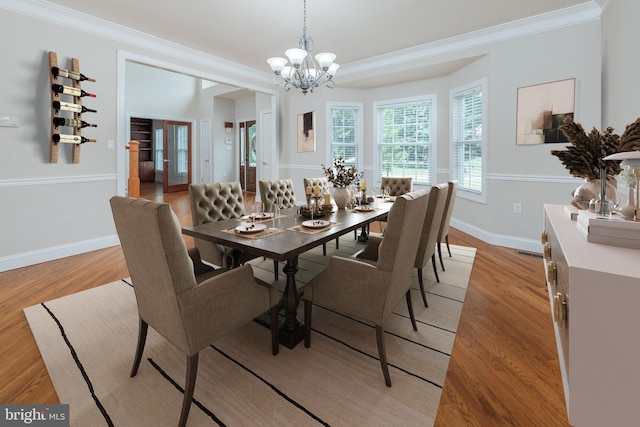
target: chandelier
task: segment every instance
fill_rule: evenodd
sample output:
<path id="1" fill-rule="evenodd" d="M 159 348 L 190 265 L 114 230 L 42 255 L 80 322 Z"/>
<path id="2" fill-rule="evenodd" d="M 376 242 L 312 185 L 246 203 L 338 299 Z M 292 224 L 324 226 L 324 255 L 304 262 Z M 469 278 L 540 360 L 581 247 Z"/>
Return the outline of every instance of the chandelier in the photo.
<path id="1" fill-rule="evenodd" d="M 334 53 L 320 53 L 315 56 L 315 60 L 312 54 L 312 40 L 306 33 L 306 0 L 304 2 L 304 15 L 303 34 L 298 40 L 299 48 L 288 49 L 285 53 L 292 65 L 288 65 L 287 59 L 280 57 L 271 57 L 267 61 L 275 74 L 274 80 L 274 84 L 281 86 L 288 91 L 292 87 L 297 89 L 301 89 L 304 94 L 323 84 L 330 88 L 334 88 L 334 83 L 332 79 L 340 65 L 333 62 L 336 57 Z"/>

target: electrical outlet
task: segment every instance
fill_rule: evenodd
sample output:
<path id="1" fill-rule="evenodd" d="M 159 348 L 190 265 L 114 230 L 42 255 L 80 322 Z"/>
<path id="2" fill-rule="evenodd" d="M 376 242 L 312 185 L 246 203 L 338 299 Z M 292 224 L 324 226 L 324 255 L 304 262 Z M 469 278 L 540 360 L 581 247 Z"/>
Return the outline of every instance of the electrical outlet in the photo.
<path id="1" fill-rule="evenodd" d="M 514 203 L 513 208 L 513 212 L 516 214 L 521 214 L 522 212 L 522 207 L 521 203 Z"/>

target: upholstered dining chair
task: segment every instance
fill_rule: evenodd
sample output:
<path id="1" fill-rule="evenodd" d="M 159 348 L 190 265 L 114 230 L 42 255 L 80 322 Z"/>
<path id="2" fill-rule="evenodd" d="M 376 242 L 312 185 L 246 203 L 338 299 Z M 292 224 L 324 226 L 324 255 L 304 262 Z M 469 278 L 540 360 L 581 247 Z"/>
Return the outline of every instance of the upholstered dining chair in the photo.
<path id="1" fill-rule="evenodd" d="M 194 184 L 188 185 L 192 222 L 194 226 L 217 221 L 241 217 L 245 214 L 243 192 L 239 181 L 232 182 L 218 182 Z M 200 253 L 203 260 L 218 266 L 225 267 L 230 266 L 228 257 L 230 253 L 230 249 L 212 242 L 195 238 L 194 242 Z M 240 257 L 240 263 L 250 260 L 253 256 L 243 253 Z"/>
<path id="2" fill-rule="evenodd" d="M 423 222 L 422 230 L 414 265 L 417 270 L 419 286 L 421 291 L 423 302 L 426 308 L 428 305 L 423 280 L 423 268 L 431 260 L 432 265 L 437 282 L 440 282 L 436 268 L 435 254 L 437 238 L 443 214 L 448 192 L 448 184 L 440 184 L 432 187 L 429 191 L 429 200 L 426 213 Z"/>
<path id="3" fill-rule="evenodd" d="M 364 252 L 375 253 L 374 259 L 344 258 L 332 256 L 326 269 L 307 284 L 303 293 L 305 320 L 304 332 L 305 338 L 305 347 L 310 347 L 312 312 L 312 305 L 316 304 L 361 320 L 375 324 L 377 344 L 380 362 L 386 386 L 392 387 L 387 363 L 384 339 L 384 324 L 404 295 L 414 330 L 417 330 L 411 300 L 410 290 L 413 266 L 421 234 L 416 233 L 416 227 L 420 228 L 423 223 L 429 197 L 428 192 L 423 190 L 398 197 L 389 211 L 387 229 L 383 239 L 369 239 L 367 247 L 375 241 L 376 249 Z"/>
<path id="4" fill-rule="evenodd" d="M 412 177 L 381 177 L 380 193 L 383 194 L 387 191 L 389 196 L 396 197 L 410 192 L 413 190 L 412 183 Z M 379 220 L 381 222 L 386 222 L 386 217 Z"/>
<path id="5" fill-rule="evenodd" d="M 294 193 L 294 187 L 291 179 L 276 179 L 274 180 L 263 180 L 259 181 L 259 188 L 261 199 L 265 212 L 269 212 L 272 210 L 272 206 L 279 204 L 279 208 L 285 209 L 296 205 L 296 201 Z M 278 262 L 274 259 L 274 272 L 275 280 L 278 280 L 279 274 Z"/>
<path id="6" fill-rule="evenodd" d="M 318 177 L 316 178 L 303 178 L 303 184 L 305 189 L 310 186 L 311 188 L 315 188 L 316 185 L 319 186 L 321 193 L 325 194 L 329 192 L 329 188 L 328 179 L 325 177 Z M 339 249 L 339 238 L 336 238 L 336 249 Z M 323 244 L 323 255 L 326 255 L 326 244 Z"/>
<path id="7" fill-rule="evenodd" d="M 271 344 L 273 356 L 278 353 L 278 325 L 277 310 L 279 303 L 279 293 L 268 284 L 257 282 L 249 265 L 230 270 L 213 268 L 199 261 L 197 249 L 187 250 L 181 233 L 179 221 L 169 205 L 141 199 L 114 196 L 110 201 L 113 216 L 133 285 L 137 303 L 139 319 L 139 332 L 136 352 L 130 377 L 136 376 L 145 345 L 149 325 L 177 348 L 186 354 L 187 366 L 182 409 L 178 426 L 185 426 L 191 405 L 197 374 L 199 352 L 213 342 L 243 325 L 266 311 L 271 310 Z"/>
<path id="8" fill-rule="evenodd" d="M 265 211 L 270 211 L 272 206 L 278 203 L 280 208 L 284 209 L 296 206 L 296 201 L 292 179 L 276 179 L 274 180 L 263 180 L 259 181 L 259 187 L 261 199 L 264 206 Z"/>
<path id="9" fill-rule="evenodd" d="M 448 181 L 449 188 L 445 205 L 444 212 L 438 235 L 437 240 L 437 249 L 440 262 L 443 272 L 445 269 L 442 256 L 441 243 L 444 238 L 450 258 L 452 256 L 449 243 L 448 234 L 450 222 L 456 198 L 458 186 L 458 180 Z"/>

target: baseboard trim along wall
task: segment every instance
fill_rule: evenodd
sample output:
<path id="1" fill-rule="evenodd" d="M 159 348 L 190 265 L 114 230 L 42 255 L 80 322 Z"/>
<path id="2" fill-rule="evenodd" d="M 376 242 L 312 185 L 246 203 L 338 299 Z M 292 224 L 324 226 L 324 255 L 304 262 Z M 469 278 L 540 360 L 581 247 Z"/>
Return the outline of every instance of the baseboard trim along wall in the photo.
<path id="1" fill-rule="evenodd" d="M 62 258 L 119 245 L 120 243 L 117 235 L 112 235 L 99 238 L 76 242 L 58 246 L 1 257 L 0 258 L 0 272 L 37 264 Z"/>

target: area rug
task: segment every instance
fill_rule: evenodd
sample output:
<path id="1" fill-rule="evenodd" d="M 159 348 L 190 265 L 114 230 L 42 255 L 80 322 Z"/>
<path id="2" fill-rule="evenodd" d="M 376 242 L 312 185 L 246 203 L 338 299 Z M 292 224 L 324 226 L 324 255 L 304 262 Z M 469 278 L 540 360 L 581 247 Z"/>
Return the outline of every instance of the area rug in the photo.
<path id="1" fill-rule="evenodd" d="M 424 308 L 415 276 L 412 294 L 419 331 L 413 332 L 403 300 L 387 324 L 385 337 L 392 387 L 385 386 L 377 354 L 375 331 L 372 326 L 316 306 L 314 310 L 312 345 L 308 350 L 302 343 L 291 350 L 282 346 L 277 357 L 270 354 L 270 330 L 253 321 L 201 351 L 197 382 L 187 426 L 426 426 L 433 425 L 455 337 L 455 333 L 475 255 L 475 248 L 452 246 L 453 257 L 444 256 L 446 272 L 439 271 L 440 283 L 436 283 L 430 267 L 424 270 L 430 308 Z M 169 426 L 177 424 L 180 412 L 185 372 L 185 356 L 150 328 L 142 364 L 135 378 L 129 377 L 137 336 L 138 319 L 134 291 L 128 278 L 24 309 L 60 401 L 70 405 L 71 426 Z M 363 246 L 344 235 L 337 251 L 334 242 L 327 243 L 327 257 L 320 247 L 300 257 L 298 278 L 301 286 L 323 269 L 332 254 L 347 256 Z M 255 275 L 273 283 L 273 261 L 256 259 L 253 263 Z M 280 274 L 279 286 L 283 287 L 284 275 Z"/>

